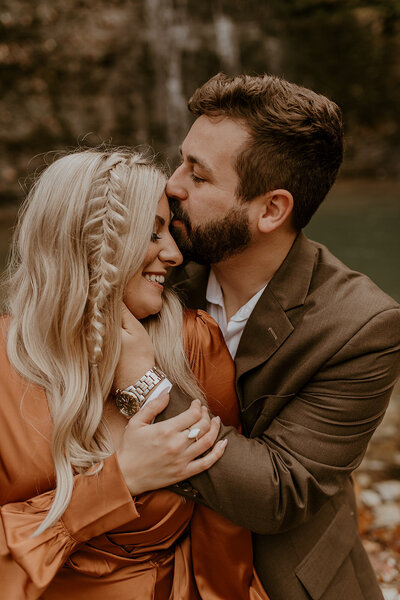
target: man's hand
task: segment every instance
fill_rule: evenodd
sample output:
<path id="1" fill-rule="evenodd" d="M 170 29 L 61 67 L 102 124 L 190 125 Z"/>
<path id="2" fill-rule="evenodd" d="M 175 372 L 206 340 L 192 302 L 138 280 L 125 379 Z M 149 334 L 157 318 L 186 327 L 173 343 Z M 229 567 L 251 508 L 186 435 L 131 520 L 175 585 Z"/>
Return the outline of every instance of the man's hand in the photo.
<path id="1" fill-rule="evenodd" d="M 169 395 L 164 393 L 147 404 L 128 422 L 117 456 L 121 471 L 132 495 L 168 486 L 191 477 L 209 468 L 223 455 L 226 445 L 226 440 L 218 442 L 206 456 L 200 456 L 211 448 L 217 437 L 221 423 L 218 417 L 210 419 L 207 409 L 197 400 L 193 401 L 190 408 L 173 418 L 160 423 L 153 423 L 154 418 L 168 405 Z M 201 429 L 197 439 L 188 439 L 189 428 Z"/>

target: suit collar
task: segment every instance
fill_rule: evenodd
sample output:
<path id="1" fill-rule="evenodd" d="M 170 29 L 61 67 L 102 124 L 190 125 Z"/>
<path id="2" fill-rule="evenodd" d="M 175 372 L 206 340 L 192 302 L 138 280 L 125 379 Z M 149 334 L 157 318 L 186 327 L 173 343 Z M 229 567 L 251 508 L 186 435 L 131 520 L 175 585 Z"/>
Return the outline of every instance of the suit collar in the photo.
<path id="1" fill-rule="evenodd" d="M 292 332 L 293 326 L 286 312 L 304 303 L 308 293 L 313 272 L 317 250 L 301 231 L 296 238 L 287 256 L 269 283 L 253 311 L 243 333 L 236 356 L 237 376 L 266 361 L 279 347 Z M 181 296 L 186 307 L 206 309 L 206 291 L 209 272 L 209 268 L 190 262 L 178 270 L 178 278 L 171 274 L 170 281 L 174 288 Z"/>
<path id="2" fill-rule="evenodd" d="M 254 309 L 247 323 L 240 340 L 235 359 L 236 367 L 236 374 L 238 378 L 244 373 L 254 368 L 268 360 L 293 331 L 293 326 L 278 302 L 271 292 L 267 287 L 263 295 Z"/>
<path id="3" fill-rule="evenodd" d="M 302 305 L 307 297 L 314 268 L 317 251 L 315 247 L 306 237 L 301 231 L 294 242 L 288 254 L 283 262 L 272 278 L 268 287 L 271 292 L 284 311 L 287 311 L 294 307 Z"/>
<path id="4" fill-rule="evenodd" d="M 308 293 L 315 262 L 316 250 L 303 233 L 299 233 L 284 261 L 274 275 L 254 309 L 244 330 L 236 355 L 237 377 L 268 360 L 273 353 L 278 349 L 291 333 L 294 328 L 286 311 L 303 305 Z"/>

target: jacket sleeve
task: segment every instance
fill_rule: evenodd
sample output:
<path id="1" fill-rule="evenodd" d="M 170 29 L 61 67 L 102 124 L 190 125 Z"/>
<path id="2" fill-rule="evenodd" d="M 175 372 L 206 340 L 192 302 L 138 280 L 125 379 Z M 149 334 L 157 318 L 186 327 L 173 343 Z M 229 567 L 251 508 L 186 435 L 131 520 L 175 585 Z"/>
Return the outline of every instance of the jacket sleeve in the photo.
<path id="1" fill-rule="evenodd" d="M 105 532 L 116 528 L 139 517 L 136 507 L 123 478 L 115 454 L 104 460 L 103 468 L 96 475 L 75 475 L 73 493 L 69 504 L 61 519 L 37 537 L 31 536 L 44 519 L 53 501 L 55 492 L 52 490 L 25 501 L 3 505 L 0 510 L 0 576 L 2 595 L 13 600 L 37 600 L 49 584 L 58 570 L 78 545 Z"/>
<path id="2" fill-rule="evenodd" d="M 209 470 L 191 479 L 193 490 L 186 493 L 237 523 L 257 533 L 270 534 L 288 530 L 302 523 L 316 513 L 327 500 L 343 488 L 350 474 L 361 462 L 372 434 L 381 421 L 400 370 L 400 310 L 390 309 L 377 315 L 366 324 L 333 356 L 319 369 L 305 387 L 291 397 L 281 411 L 272 421 L 263 423 L 262 412 L 257 422 L 257 437 L 249 439 L 239 434 L 232 428 L 221 428 L 219 438 L 228 438 L 228 445 L 222 458 Z M 175 390 L 169 409 L 183 410 L 184 399 Z"/>

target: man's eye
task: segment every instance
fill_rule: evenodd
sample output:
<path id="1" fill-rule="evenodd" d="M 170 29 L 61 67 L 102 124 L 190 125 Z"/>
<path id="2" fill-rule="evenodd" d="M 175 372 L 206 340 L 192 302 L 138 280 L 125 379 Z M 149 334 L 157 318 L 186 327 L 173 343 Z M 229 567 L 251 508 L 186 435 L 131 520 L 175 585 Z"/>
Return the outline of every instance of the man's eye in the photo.
<path id="1" fill-rule="evenodd" d="M 151 235 L 151 242 L 155 242 L 160 239 L 161 239 L 161 235 L 160 237 L 157 233 L 153 232 Z"/>
<path id="2" fill-rule="evenodd" d="M 201 183 L 206 181 L 207 180 L 197 177 L 193 172 L 191 175 L 192 180 L 196 183 Z"/>

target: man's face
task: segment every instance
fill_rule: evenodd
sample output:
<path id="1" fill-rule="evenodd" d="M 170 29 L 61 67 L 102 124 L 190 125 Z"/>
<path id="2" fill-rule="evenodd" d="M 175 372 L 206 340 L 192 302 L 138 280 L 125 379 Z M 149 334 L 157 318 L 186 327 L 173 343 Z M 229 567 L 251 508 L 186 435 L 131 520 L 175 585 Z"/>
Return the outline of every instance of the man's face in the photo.
<path id="1" fill-rule="evenodd" d="M 240 203 L 236 196 L 238 177 L 234 165 L 234 161 L 249 138 L 246 128 L 238 122 L 224 117 L 210 118 L 203 115 L 196 120 L 182 144 L 182 162 L 168 181 L 166 191 L 174 217 L 172 221 L 172 232 L 181 250 L 185 257 L 204 264 L 215 264 L 245 249 L 251 240 L 248 212 L 248 205 Z"/>

